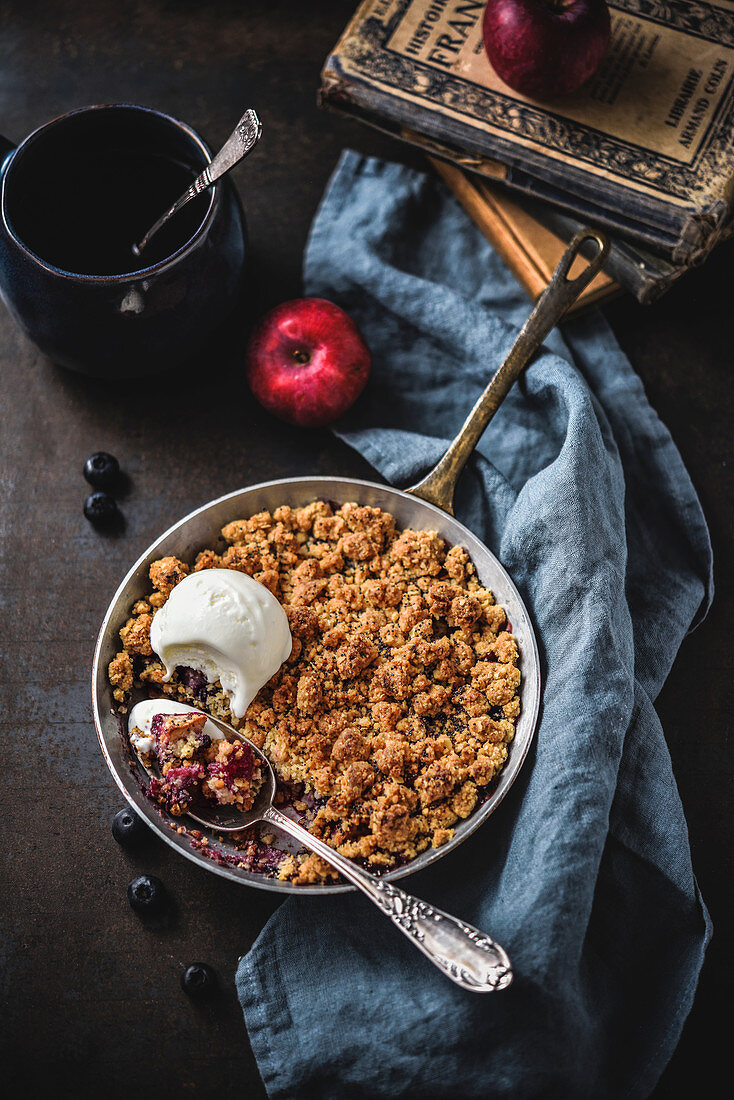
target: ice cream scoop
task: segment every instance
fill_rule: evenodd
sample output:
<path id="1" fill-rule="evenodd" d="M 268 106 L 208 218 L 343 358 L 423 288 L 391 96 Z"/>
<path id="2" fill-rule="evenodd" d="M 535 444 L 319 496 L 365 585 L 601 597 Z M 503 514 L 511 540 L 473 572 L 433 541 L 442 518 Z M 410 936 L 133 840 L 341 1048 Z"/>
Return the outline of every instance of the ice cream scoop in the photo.
<path id="1" fill-rule="evenodd" d="M 188 575 L 176 585 L 165 604 L 154 615 L 151 627 L 151 645 L 165 666 L 168 681 L 177 666 L 186 666 L 202 672 L 209 682 L 219 680 L 228 697 L 232 716 L 241 719 L 258 692 L 291 654 L 292 640 L 287 617 L 281 605 L 268 589 L 245 573 L 229 569 L 206 569 Z"/>

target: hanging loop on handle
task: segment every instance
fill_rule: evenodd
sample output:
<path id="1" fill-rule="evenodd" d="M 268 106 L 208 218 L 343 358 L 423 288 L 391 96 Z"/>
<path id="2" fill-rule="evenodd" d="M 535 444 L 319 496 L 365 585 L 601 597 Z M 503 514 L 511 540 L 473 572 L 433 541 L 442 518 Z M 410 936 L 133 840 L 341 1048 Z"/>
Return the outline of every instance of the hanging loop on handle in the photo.
<path id="1" fill-rule="evenodd" d="M 528 364 L 547 336 L 583 291 L 602 269 L 609 251 L 607 237 L 597 230 L 583 229 L 576 234 L 561 258 L 548 285 L 538 299 L 531 314 L 516 339 L 503 364 L 497 371 L 469 414 L 458 434 L 437 466 L 423 479 L 406 491 L 453 515 L 453 497 L 458 477 L 484 431 L 514 383 Z M 595 243 L 598 249 L 582 271 L 572 279 L 567 278 L 575 260 L 582 255 L 582 250 L 589 241 Z"/>

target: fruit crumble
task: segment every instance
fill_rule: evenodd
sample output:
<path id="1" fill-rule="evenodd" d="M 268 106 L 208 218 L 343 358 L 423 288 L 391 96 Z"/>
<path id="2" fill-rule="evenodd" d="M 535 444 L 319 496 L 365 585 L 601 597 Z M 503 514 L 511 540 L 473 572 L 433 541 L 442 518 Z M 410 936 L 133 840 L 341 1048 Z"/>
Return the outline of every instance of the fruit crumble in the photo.
<path id="1" fill-rule="evenodd" d="M 199 707 L 237 727 L 267 755 L 281 784 L 304 791 L 312 810 L 306 827 L 344 855 L 378 872 L 410 860 L 431 845 L 438 847 L 451 839 L 456 823 L 470 815 L 505 762 L 520 708 L 519 653 L 504 610 L 480 583 L 468 554 L 459 546 L 450 547 L 434 532 L 397 528 L 393 515 L 376 508 L 318 501 L 301 508 L 281 507 L 229 523 L 221 530 L 227 549 L 204 549 L 191 565 L 170 556 L 150 565 L 151 593 L 137 602 L 120 634 L 123 647 L 108 667 L 115 701 L 124 708 L 134 686 Z M 290 657 L 254 698 L 242 720 L 233 718 L 220 683 L 179 667 L 169 681 L 150 643 L 150 622 L 178 583 L 191 572 L 212 568 L 241 570 L 266 586 L 285 607 L 293 639 Z M 284 856 L 277 876 L 297 884 L 325 882 L 338 876 L 318 855 Z"/>
<path id="2" fill-rule="evenodd" d="M 162 778 L 151 777 L 149 788 L 151 796 L 173 816 L 179 816 L 196 809 L 197 800 L 203 806 L 206 799 L 245 812 L 251 808 L 262 784 L 261 763 L 249 745 L 239 741 L 213 740 L 204 730 L 207 719 L 205 714 L 187 713 L 183 714 L 156 714 L 152 719 L 150 731 L 154 739 L 154 749 L 142 757 L 148 766 L 156 759 Z"/>

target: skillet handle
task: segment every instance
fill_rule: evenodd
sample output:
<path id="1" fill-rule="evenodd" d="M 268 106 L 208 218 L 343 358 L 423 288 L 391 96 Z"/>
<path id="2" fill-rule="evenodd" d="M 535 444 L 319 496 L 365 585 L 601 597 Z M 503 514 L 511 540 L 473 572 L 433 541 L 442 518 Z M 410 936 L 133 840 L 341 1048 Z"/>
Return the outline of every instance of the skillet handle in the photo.
<path id="1" fill-rule="evenodd" d="M 437 466 L 421 481 L 405 491 L 435 505 L 453 516 L 453 498 L 457 479 L 484 431 L 512 386 L 550 332 L 589 283 L 601 270 L 609 251 L 608 240 L 600 231 L 584 228 L 576 234 L 561 259 L 547 287 L 539 298 L 504 362 L 497 371 L 469 414 L 458 434 Z M 581 274 L 572 279 L 567 277 L 574 260 L 581 254 L 583 245 L 589 241 L 595 242 L 598 250 Z"/>

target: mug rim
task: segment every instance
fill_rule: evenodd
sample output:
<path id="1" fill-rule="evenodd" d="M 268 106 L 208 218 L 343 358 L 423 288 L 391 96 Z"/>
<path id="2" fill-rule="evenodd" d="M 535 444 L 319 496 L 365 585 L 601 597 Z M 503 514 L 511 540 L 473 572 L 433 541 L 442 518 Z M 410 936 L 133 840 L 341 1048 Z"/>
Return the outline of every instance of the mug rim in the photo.
<path id="1" fill-rule="evenodd" d="M 194 233 L 173 253 L 152 265 L 119 274 L 100 275 L 77 272 L 56 266 L 37 254 L 18 236 L 9 218 L 7 208 L 7 182 L 17 157 L 32 143 L 46 132 L 73 117 L 98 111 L 131 110 L 152 115 L 170 124 L 187 135 L 203 153 L 206 164 L 211 164 L 213 158 L 208 145 L 193 128 L 181 120 L 155 108 L 127 102 L 116 102 L 90 105 L 74 109 L 52 119 L 35 129 L 9 153 L 10 160 L 2 176 L 0 194 L 0 215 L 3 227 L 15 244 L 36 263 L 52 274 L 74 281 L 108 284 L 127 283 L 165 271 L 189 251 L 208 231 L 220 200 L 220 190 L 218 182 L 212 186 L 209 204 L 205 215 Z"/>

